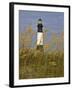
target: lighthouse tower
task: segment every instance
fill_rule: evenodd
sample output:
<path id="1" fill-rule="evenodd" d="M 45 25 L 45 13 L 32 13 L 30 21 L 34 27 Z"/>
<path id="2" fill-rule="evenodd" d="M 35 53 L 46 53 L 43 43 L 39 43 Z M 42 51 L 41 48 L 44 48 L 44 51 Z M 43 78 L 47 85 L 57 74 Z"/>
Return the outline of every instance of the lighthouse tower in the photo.
<path id="1" fill-rule="evenodd" d="M 37 30 L 37 49 L 39 50 L 43 50 L 43 30 L 42 19 L 38 19 Z"/>

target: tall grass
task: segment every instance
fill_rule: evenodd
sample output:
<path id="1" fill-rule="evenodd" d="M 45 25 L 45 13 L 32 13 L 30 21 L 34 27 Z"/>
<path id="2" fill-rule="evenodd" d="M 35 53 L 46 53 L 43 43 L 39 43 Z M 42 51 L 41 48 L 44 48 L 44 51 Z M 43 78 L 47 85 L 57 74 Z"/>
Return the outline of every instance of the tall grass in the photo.
<path id="1" fill-rule="evenodd" d="M 63 77 L 64 75 L 64 55 L 63 51 L 48 51 L 44 52 L 43 50 L 43 52 L 35 49 L 21 48 L 20 47 L 19 54 L 19 79 L 24 79 L 39 78 L 46 78 L 59 77 Z"/>

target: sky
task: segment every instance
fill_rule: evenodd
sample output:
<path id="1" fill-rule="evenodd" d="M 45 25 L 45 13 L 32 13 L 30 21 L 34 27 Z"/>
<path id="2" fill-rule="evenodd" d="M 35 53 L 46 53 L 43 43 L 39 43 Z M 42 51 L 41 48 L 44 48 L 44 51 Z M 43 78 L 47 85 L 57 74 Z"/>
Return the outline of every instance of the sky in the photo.
<path id="1" fill-rule="evenodd" d="M 43 30 L 47 29 L 49 32 L 47 33 L 48 37 L 48 41 L 49 40 L 51 36 L 51 32 L 57 33 L 58 34 L 64 31 L 64 13 L 62 12 L 52 12 L 48 11 L 50 12 L 46 11 L 48 12 L 44 11 L 34 11 L 20 10 L 19 13 L 19 32 L 20 32 L 24 31 L 27 27 L 31 25 L 33 30 L 33 31 L 37 32 L 37 22 L 40 17 L 42 20 L 43 26 Z M 36 40 L 36 35 L 33 39 L 33 42 L 35 38 Z"/>
<path id="2" fill-rule="evenodd" d="M 19 13 L 19 21 L 20 27 L 20 31 L 23 31 L 24 29 L 25 28 L 29 25 L 31 25 L 34 31 L 35 30 L 36 32 L 37 28 L 37 22 L 39 18 L 41 18 L 43 22 L 43 28 L 44 28 L 48 29 L 54 32 L 61 32 L 64 28 L 64 13 L 62 12 L 52 12 L 38 11 L 25 11 L 27 10 L 23 11 L 25 10 L 20 10 Z"/>

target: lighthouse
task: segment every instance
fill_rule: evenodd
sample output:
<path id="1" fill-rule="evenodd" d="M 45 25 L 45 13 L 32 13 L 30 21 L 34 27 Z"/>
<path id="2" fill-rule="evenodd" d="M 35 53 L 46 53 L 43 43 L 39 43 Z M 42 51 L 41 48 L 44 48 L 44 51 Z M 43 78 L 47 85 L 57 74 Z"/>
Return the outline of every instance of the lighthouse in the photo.
<path id="1" fill-rule="evenodd" d="M 40 19 L 42 18 L 38 19 L 37 30 L 37 50 L 43 50 L 43 28 L 42 19 Z"/>

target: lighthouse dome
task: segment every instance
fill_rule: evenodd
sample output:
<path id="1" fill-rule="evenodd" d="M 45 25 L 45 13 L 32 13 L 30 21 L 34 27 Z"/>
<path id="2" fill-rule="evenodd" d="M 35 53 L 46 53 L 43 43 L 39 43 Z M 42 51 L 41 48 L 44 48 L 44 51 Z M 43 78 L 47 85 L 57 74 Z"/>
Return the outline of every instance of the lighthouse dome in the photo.
<path id="1" fill-rule="evenodd" d="M 42 19 L 40 17 L 38 20 L 38 24 L 42 24 Z"/>

